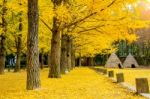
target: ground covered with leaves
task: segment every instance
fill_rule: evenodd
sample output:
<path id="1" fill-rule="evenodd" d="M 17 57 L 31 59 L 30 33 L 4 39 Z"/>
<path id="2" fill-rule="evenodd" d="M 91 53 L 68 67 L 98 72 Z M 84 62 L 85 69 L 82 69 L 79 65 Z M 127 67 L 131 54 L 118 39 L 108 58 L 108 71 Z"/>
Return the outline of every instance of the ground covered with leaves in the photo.
<path id="1" fill-rule="evenodd" d="M 81 67 L 83 68 L 77 68 L 72 71 L 68 74 L 67 75 L 63 75 L 62 78 L 58 79 L 48 79 L 48 69 L 45 69 L 41 71 L 41 85 L 42 85 L 41 89 L 40 89 L 33 91 L 26 91 L 25 85 L 26 83 L 26 72 L 24 71 L 19 72 L 21 73 L 5 73 L 5 75 L 1 75 L 0 78 L 0 99 L 145 99 L 142 97 L 130 92 L 126 89 L 122 88 L 119 84 L 113 83 L 111 80 L 104 76 L 97 73 L 93 70 L 89 68 L 85 68 Z"/>
<path id="2" fill-rule="evenodd" d="M 112 69 L 108 68 L 108 72 L 109 70 L 113 70 L 115 73 L 115 77 L 116 75 L 116 73 L 123 73 L 124 75 L 125 82 L 133 86 L 135 86 L 135 79 L 138 78 L 147 78 L 150 86 L 150 70 L 148 67 L 147 69 L 141 68 L 131 68 L 117 69 Z"/>

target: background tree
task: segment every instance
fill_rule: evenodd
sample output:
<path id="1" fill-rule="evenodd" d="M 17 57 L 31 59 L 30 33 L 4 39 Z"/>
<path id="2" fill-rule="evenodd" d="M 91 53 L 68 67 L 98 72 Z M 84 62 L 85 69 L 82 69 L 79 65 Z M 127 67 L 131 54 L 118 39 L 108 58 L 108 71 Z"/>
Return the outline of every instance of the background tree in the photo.
<path id="1" fill-rule="evenodd" d="M 5 48 L 5 44 L 7 29 L 7 22 L 6 18 L 7 10 L 7 0 L 2 0 L 1 11 L 1 19 L 2 21 L 0 23 L 2 24 L 0 26 L 3 28 L 1 29 L 0 33 L 1 31 L 0 36 L 0 74 L 3 74 L 4 73 L 5 63 L 5 56 L 6 52 Z"/>

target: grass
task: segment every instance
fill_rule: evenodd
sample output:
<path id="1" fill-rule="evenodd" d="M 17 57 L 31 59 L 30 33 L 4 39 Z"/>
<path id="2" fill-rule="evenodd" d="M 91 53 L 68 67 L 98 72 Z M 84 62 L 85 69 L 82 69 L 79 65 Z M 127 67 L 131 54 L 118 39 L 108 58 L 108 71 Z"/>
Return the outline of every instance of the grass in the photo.
<path id="1" fill-rule="evenodd" d="M 25 89 L 26 79 L 26 72 L 24 71 L 19 72 L 21 73 L 15 73 L 11 72 L 9 73 L 5 73 L 5 75 L 0 75 L 0 99 L 144 99 L 146 98 L 137 95 L 128 91 L 128 90 L 123 88 L 119 85 L 115 83 L 112 83 L 112 81 L 102 75 L 100 75 L 91 69 L 80 67 L 82 68 L 77 68 L 72 71 L 68 74 L 67 75 L 63 75 L 62 78 L 58 79 L 50 79 L 46 76 L 48 76 L 48 69 L 45 69 L 41 71 L 41 82 L 42 86 L 41 89 L 33 91 L 28 91 Z"/>

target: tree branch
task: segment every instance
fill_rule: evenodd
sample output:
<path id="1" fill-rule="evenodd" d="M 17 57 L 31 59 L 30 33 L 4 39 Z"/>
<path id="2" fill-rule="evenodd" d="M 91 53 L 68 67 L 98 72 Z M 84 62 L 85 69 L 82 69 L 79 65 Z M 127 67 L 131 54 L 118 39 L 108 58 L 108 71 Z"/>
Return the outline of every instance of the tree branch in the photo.
<path id="1" fill-rule="evenodd" d="M 51 31 L 52 31 L 51 27 L 41 18 L 40 17 L 41 22 Z"/>
<path id="2" fill-rule="evenodd" d="M 69 24 L 69 25 L 64 26 L 64 28 L 69 27 L 76 24 L 80 23 L 84 21 L 92 16 L 97 14 L 99 12 L 94 12 L 90 14 L 81 19 L 78 20 L 74 22 Z M 111 7 L 116 1 L 117 0 L 113 0 L 110 4 L 106 6 L 106 8 L 101 9 L 100 12 L 104 11 L 105 9 Z"/>
<path id="3" fill-rule="evenodd" d="M 80 33 L 88 31 L 94 30 L 101 27 L 106 26 L 104 25 L 98 25 L 100 26 L 93 27 L 88 29 L 82 30 L 76 33 Z"/>

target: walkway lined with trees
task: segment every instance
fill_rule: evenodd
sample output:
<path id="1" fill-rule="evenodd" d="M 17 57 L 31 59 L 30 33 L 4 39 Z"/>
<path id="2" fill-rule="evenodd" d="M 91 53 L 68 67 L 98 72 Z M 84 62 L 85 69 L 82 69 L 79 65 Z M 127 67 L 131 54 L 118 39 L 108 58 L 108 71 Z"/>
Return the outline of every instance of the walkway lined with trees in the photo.
<path id="1" fill-rule="evenodd" d="M 16 97 L 24 98 L 28 96 L 29 98 L 51 97 L 55 96 L 59 98 L 64 96 L 65 97 L 91 98 L 98 98 L 108 97 L 113 98 L 116 96 L 121 97 L 137 97 L 123 89 L 107 80 L 102 76 L 97 74 L 88 68 L 74 68 L 85 64 L 89 66 L 100 65 L 95 63 L 95 59 L 96 55 L 100 59 L 100 63 L 104 65 L 110 54 L 118 52 L 122 57 L 121 62 L 124 58 L 124 55 L 135 52 L 139 53 L 136 46 L 132 46 L 138 38 L 136 34 L 137 30 L 148 26 L 150 22 L 147 20 L 143 20 L 140 15 L 143 7 L 139 5 L 144 2 L 136 2 L 138 0 L 1 0 L 0 3 L 0 90 L 2 94 L 0 92 L 0 97 L 4 98 L 9 97 L 9 98 Z M 143 51 L 145 53 L 138 54 L 139 56 L 148 59 L 144 62 L 148 65 L 149 55 L 149 43 Z M 6 68 L 10 72 L 10 65 L 14 66 L 13 68 L 13 73 L 6 73 Z M 44 68 L 44 63 L 47 63 L 48 70 Z M 150 4 L 150 0 L 145 0 L 145 2 Z M 24 66 L 21 65 L 22 61 Z"/>
<path id="2" fill-rule="evenodd" d="M 21 71 L 21 73 L 7 73 L 4 75 L 0 77 L 0 84 L 4 86 L 0 86 L 0 99 L 8 99 L 6 98 L 17 99 L 21 98 L 24 99 L 78 99 L 114 99 L 114 97 L 118 99 L 144 99 L 143 97 L 133 94 L 135 93 L 130 93 L 129 90 L 123 88 L 119 85 L 115 83 L 114 83 L 106 77 L 97 73 L 93 70 L 89 68 L 85 68 L 81 67 L 82 68 L 77 68 L 72 71 L 68 74 L 67 75 L 63 75 L 61 79 L 47 79 L 47 77 L 45 76 L 48 72 L 48 69 L 46 69 L 42 70 L 41 75 L 41 81 L 42 85 L 41 89 L 38 89 L 34 91 L 26 91 L 25 84 L 25 79 L 26 81 L 25 75 L 25 71 Z"/>

